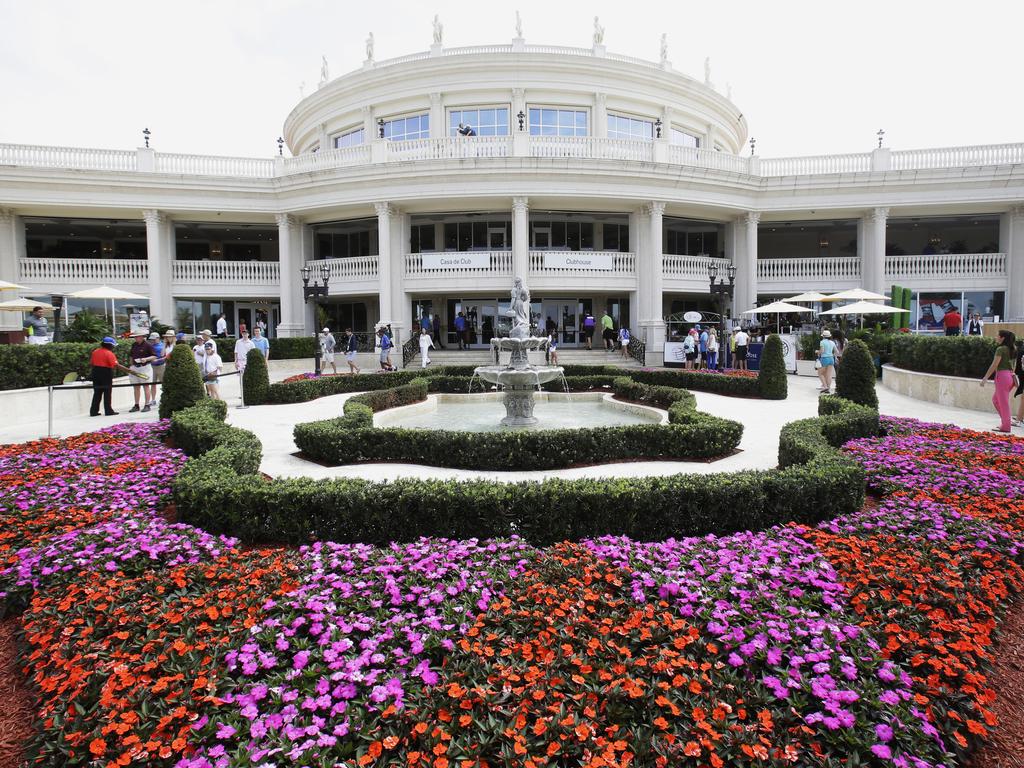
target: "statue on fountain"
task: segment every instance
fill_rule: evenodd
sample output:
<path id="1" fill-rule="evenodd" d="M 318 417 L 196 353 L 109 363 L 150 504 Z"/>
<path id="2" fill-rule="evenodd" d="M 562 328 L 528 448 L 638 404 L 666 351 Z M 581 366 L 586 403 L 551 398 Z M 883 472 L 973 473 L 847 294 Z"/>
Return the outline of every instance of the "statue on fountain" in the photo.
<path id="1" fill-rule="evenodd" d="M 512 317 L 512 328 L 510 334 L 510 338 L 526 338 L 530 336 L 531 319 L 530 292 L 523 282 L 521 277 L 516 277 L 511 292 L 511 308 L 508 314 Z"/>

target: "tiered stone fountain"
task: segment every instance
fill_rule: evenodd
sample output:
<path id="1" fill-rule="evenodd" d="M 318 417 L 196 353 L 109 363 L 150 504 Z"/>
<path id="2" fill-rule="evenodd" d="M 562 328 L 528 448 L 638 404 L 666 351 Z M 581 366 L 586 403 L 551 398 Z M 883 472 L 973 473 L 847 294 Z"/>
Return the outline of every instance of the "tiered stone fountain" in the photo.
<path id="1" fill-rule="evenodd" d="M 509 365 L 492 365 L 476 367 L 475 372 L 481 379 L 501 387 L 504 392 L 505 417 L 501 421 L 502 425 L 510 427 L 522 427 L 535 425 L 538 421 L 534 414 L 534 392 L 543 384 L 562 376 L 564 369 L 558 366 L 534 366 L 529 363 L 528 351 L 547 349 L 548 339 L 530 335 L 530 293 L 520 277 L 516 277 L 511 294 L 512 300 L 509 314 L 512 318 L 512 329 L 509 337 L 495 338 L 490 343 L 497 352 L 510 351 Z"/>

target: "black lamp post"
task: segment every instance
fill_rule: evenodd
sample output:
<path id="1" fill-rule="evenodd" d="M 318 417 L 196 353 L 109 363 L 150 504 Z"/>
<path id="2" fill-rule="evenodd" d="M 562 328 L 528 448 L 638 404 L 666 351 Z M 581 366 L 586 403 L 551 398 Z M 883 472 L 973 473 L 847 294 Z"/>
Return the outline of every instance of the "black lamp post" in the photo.
<path id="1" fill-rule="evenodd" d="M 660 139 L 662 135 L 662 127 L 663 123 L 659 117 L 654 124 L 656 132 L 656 139 Z"/>
<path id="2" fill-rule="evenodd" d="M 523 132 L 524 128 L 524 122 L 526 115 L 521 109 L 516 115 L 518 122 L 518 130 Z"/>
<path id="3" fill-rule="evenodd" d="M 385 138 L 385 122 L 383 118 L 379 118 L 377 122 L 378 128 L 378 138 L 383 139 Z"/>
<path id="4" fill-rule="evenodd" d="M 708 269 L 710 281 L 710 292 L 712 296 L 720 297 L 718 302 L 720 306 L 720 326 L 721 338 L 719 344 L 719 349 L 728 349 L 727 332 L 725 321 L 725 301 L 732 298 L 734 294 L 736 270 L 735 264 L 730 263 L 727 269 L 728 283 L 724 278 L 718 281 L 718 265 L 712 260 L 708 265 Z M 718 360 L 720 366 L 725 355 Z"/>
<path id="5" fill-rule="evenodd" d="M 283 149 L 284 141 L 283 137 L 278 137 L 276 141 L 278 148 L 279 156 L 283 156 Z"/>
<path id="6" fill-rule="evenodd" d="M 146 127 L 142 132 L 144 136 L 145 148 L 149 148 L 149 142 L 151 131 Z"/>
<path id="7" fill-rule="evenodd" d="M 321 264 L 319 269 L 322 280 L 322 286 L 313 274 L 314 268 L 307 264 L 300 269 L 303 285 L 304 300 L 307 304 L 310 298 L 314 299 L 314 372 L 317 377 L 321 374 L 321 350 L 316 329 L 317 319 L 315 310 L 318 305 L 317 299 L 321 296 L 328 297 L 328 282 L 331 270 L 327 264 Z M 313 285 L 308 284 L 313 275 Z"/>

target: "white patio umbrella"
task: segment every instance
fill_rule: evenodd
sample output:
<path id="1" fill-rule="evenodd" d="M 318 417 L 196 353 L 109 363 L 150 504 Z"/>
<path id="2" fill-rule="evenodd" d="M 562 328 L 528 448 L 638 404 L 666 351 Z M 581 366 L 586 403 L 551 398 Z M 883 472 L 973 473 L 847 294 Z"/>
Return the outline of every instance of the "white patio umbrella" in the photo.
<path id="1" fill-rule="evenodd" d="M 68 296 L 72 298 L 100 300 L 104 300 L 104 311 L 106 316 L 106 302 L 108 299 L 111 303 L 111 314 L 114 318 L 113 322 L 116 322 L 116 315 L 114 305 L 115 300 L 131 301 L 148 300 L 149 297 L 133 293 L 116 288 L 104 285 L 96 288 L 86 289 L 70 293 Z"/>
<path id="2" fill-rule="evenodd" d="M 874 304 L 867 301 L 859 301 L 852 304 L 845 305 L 834 309 L 821 312 L 819 315 L 859 315 L 861 326 L 863 326 L 863 316 L 871 314 L 902 314 L 905 310 L 887 305 Z"/>
<path id="3" fill-rule="evenodd" d="M 788 303 L 785 301 L 777 301 L 766 305 L 742 312 L 743 315 L 767 314 L 777 314 L 777 327 L 780 323 L 779 315 L 794 313 L 813 313 L 814 310 L 806 307 Z"/>
<path id="4" fill-rule="evenodd" d="M 856 301 L 860 302 L 867 301 L 885 301 L 888 297 L 868 291 L 862 288 L 855 288 L 827 296 L 819 300 L 824 302 L 845 301 Z"/>
<path id="5" fill-rule="evenodd" d="M 781 301 L 790 302 L 805 302 L 809 303 L 822 301 L 828 298 L 826 294 L 815 291 L 809 291 L 790 297 L 785 298 Z"/>
<path id="6" fill-rule="evenodd" d="M 27 290 L 25 287 L 17 284 L 1 280 L 0 281 L 0 291 L 9 290 Z"/>
<path id="7" fill-rule="evenodd" d="M 19 297 L 8 301 L 0 302 L 0 311 L 25 312 L 30 312 L 36 307 L 42 307 L 44 314 L 53 314 L 54 310 L 52 306 L 32 300 Z"/>

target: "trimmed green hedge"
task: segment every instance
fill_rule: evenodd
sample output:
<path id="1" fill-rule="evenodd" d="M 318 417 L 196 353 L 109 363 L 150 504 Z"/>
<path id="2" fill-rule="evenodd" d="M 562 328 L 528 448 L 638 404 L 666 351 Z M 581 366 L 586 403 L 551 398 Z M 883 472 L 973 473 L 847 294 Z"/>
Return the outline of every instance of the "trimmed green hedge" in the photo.
<path id="1" fill-rule="evenodd" d="M 242 384 L 243 400 L 246 405 L 260 405 L 265 403 L 270 385 L 268 365 L 262 351 L 254 348 L 246 354 L 246 365 L 242 377 Z"/>
<path id="2" fill-rule="evenodd" d="M 205 399 L 205 390 L 200 372 L 190 348 L 184 344 L 176 344 L 165 366 L 164 379 L 161 389 L 161 397 L 158 410 L 160 418 L 168 418 L 174 413 L 190 407 Z"/>
<path id="3" fill-rule="evenodd" d="M 876 390 L 876 372 L 869 349 L 863 341 L 853 340 L 846 345 L 836 376 L 836 394 L 855 403 L 877 409 L 878 401 Z"/>
<path id="4" fill-rule="evenodd" d="M 359 395 L 345 402 L 343 417 L 296 425 L 293 437 L 298 448 L 314 460 L 333 465 L 383 461 L 397 461 L 467 469 L 496 470 L 510 466 L 523 470 L 552 469 L 597 462 L 634 459 L 665 460 L 708 459 L 726 455 L 737 448 L 743 432 L 742 424 L 695 411 L 695 400 L 689 392 L 664 387 L 654 388 L 622 378 L 615 380 L 631 399 L 657 400 L 671 407 L 669 425 L 658 424 L 529 431 L 475 432 L 389 428 L 380 430 L 360 417 L 349 417 L 350 404 L 364 404 L 374 411 L 427 399 L 428 379 L 418 379 L 405 386 Z"/>
<path id="5" fill-rule="evenodd" d="M 997 343 L 995 339 L 978 336 L 962 336 L 952 337 L 923 335 L 901 334 L 893 338 L 891 360 L 894 366 L 907 370 L 944 375 L 978 378 L 984 375 L 994 356 Z"/>
<path id="6" fill-rule="evenodd" d="M 763 349 L 759 367 L 758 383 L 760 396 L 765 399 L 778 400 L 786 399 L 788 395 L 787 373 L 785 367 L 784 353 L 781 338 L 776 334 L 771 334 L 768 338 Z"/>
<path id="7" fill-rule="evenodd" d="M 84 379 L 91 375 L 90 356 L 100 344 L 75 342 L 61 342 L 42 345 L 28 344 L 0 345 L 0 391 L 62 384 L 67 373 L 74 372 Z M 120 363 L 127 366 L 131 342 L 120 342 L 114 351 Z"/>
<path id="8" fill-rule="evenodd" d="M 641 541 L 759 529 L 790 522 L 810 524 L 858 509 L 864 498 L 864 476 L 861 467 L 835 449 L 847 439 L 877 435 L 878 413 L 835 397 L 819 398 L 819 417 L 788 424 L 780 436 L 780 469 L 710 475 L 699 473 L 663 477 L 506 483 L 483 481 L 399 480 L 387 483 L 353 480 L 265 480 L 258 475 L 259 445 L 252 435 L 219 422 L 221 404 L 204 402 L 171 419 L 176 442 L 191 456 L 175 482 L 174 495 L 183 519 L 209 531 L 237 536 L 248 542 L 305 543 L 314 540 L 383 544 L 426 536 L 462 538 L 520 535 L 536 544 L 606 535 L 627 535 Z M 373 417 L 369 406 L 357 403 L 347 409 L 345 418 L 368 423 Z"/>

